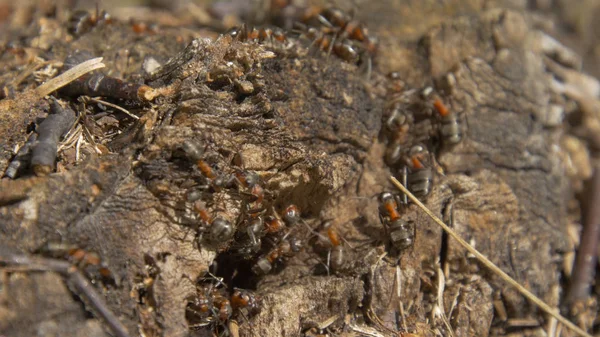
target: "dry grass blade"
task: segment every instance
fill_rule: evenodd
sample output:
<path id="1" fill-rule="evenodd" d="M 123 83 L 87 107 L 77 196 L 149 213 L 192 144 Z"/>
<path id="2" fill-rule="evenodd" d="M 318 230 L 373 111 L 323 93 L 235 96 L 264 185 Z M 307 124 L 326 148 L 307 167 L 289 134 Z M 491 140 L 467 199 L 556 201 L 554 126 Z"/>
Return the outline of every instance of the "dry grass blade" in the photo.
<path id="1" fill-rule="evenodd" d="M 581 336 L 591 337 L 592 336 L 561 315 L 557 310 L 553 309 L 547 304 L 516 281 L 498 267 L 486 257 L 470 245 L 457 234 L 452 229 L 436 216 L 425 206 L 405 187 L 395 178 L 392 176 L 390 178 L 393 184 L 404 193 L 450 236 L 453 238 L 470 253 L 474 255 L 478 260 L 493 272 L 498 275 L 506 282 L 517 289 L 521 294 L 535 304 L 546 313 L 550 315 Z"/>
<path id="2" fill-rule="evenodd" d="M 437 267 L 437 272 L 438 283 L 437 292 L 438 290 L 437 298 L 437 302 L 432 311 L 434 318 L 439 318 L 443 323 L 446 328 L 448 333 L 450 337 L 454 337 L 454 332 L 450 323 L 448 320 L 447 316 L 444 311 L 445 306 L 443 302 L 444 297 L 443 296 L 444 291 L 445 287 L 445 278 L 441 268 Z"/>
<path id="3" fill-rule="evenodd" d="M 378 331 L 371 328 L 365 326 L 361 326 L 354 324 L 349 324 L 348 326 L 351 331 L 358 333 L 362 336 L 379 337 L 384 337 L 384 335 L 379 332 Z"/>
<path id="4" fill-rule="evenodd" d="M 121 107 L 115 104 L 110 103 L 105 101 L 98 98 L 86 97 L 85 100 L 87 102 L 92 102 L 102 104 L 106 106 L 108 106 L 118 110 L 124 113 L 134 119 L 139 120 L 139 117 L 133 114 L 124 108 Z"/>
<path id="5" fill-rule="evenodd" d="M 40 99 L 45 96 L 52 92 L 61 88 L 80 77 L 88 73 L 106 66 L 102 62 L 102 57 L 91 59 L 81 63 L 66 71 L 60 75 L 52 79 L 41 85 L 35 89 L 36 96 Z"/>

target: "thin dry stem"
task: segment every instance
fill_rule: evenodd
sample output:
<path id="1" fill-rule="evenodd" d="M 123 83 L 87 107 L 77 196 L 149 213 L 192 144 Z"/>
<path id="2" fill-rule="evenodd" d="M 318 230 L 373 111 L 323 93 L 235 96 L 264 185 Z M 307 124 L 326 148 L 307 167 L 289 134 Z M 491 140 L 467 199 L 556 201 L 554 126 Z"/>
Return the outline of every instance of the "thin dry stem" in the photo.
<path id="1" fill-rule="evenodd" d="M 326 329 L 334 323 L 336 323 L 334 322 L 340 318 L 340 316 L 339 315 L 335 315 L 333 316 L 332 316 L 327 319 L 319 324 L 317 328 L 322 331 Z"/>
<path id="2" fill-rule="evenodd" d="M 556 337 L 556 331 L 558 323 L 556 319 L 553 317 L 551 317 L 548 323 L 547 333 L 548 337 Z"/>
<path id="3" fill-rule="evenodd" d="M 133 114 L 127 110 L 115 104 L 108 102 L 102 100 L 97 98 L 87 97 L 86 100 L 87 101 L 102 104 L 111 107 L 120 111 L 137 120 L 139 120 L 139 117 Z"/>
<path id="4" fill-rule="evenodd" d="M 64 139 L 60 142 L 58 149 L 59 152 L 66 149 L 69 149 L 76 145 L 77 139 L 78 139 L 82 132 L 81 126 L 76 122 L 69 132 L 65 135 Z"/>
<path id="5" fill-rule="evenodd" d="M 566 304 L 571 307 L 586 300 L 590 295 L 590 290 L 595 279 L 596 262 L 600 236 L 600 164 L 594 164 L 594 172 L 589 187 L 587 204 L 585 208 L 581 238 L 574 265 L 571 277 L 571 281 L 566 293 Z"/>
<path id="6" fill-rule="evenodd" d="M 377 331 L 371 328 L 363 326 L 359 326 L 354 324 L 349 324 L 348 326 L 352 331 L 360 333 L 361 335 L 375 337 L 384 337 L 384 335 Z"/>
<path id="7" fill-rule="evenodd" d="M 443 295 L 445 287 L 445 278 L 441 268 L 439 267 L 437 268 L 438 284 L 437 303 L 433 310 L 434 316 L 438 316 L 442 320 L 447 330 L 450 337 L 454 337 L 454 332 L 450 323 L 447 318 L 444 310 Z"/>
<path id="8" fill-rule="evenodd" d="M 79 162 L 80 158 L 80 154 L 81 144 L 84 138 L 82 133 L 80 135 L 77 141 L 76 146 L 76 156 L 75 161 L 78 162 Z"/>
<path id="9" fill-rule="evenodd" d="M 401 271 L 399 265 L 397 265 L 396 268 L 396 281 L 397 283 L 396 294 L 399 304 L 399 309 L 401 317 L 401 321 L 404 331 L 408 331 L 407 325 L 406 323 L 404 307 L 402 301 L 400 300 L 401 296 L 402 288 L 402 276 Z"/>
<path id="10" fill-rule="evenodd" d="M 532 302 L 545 312 L 550 315 L 581 336 L 591 337 L 591 335 L 561 315 L 557 310 L 553 309 L 547 304 L 516 281 L 498 267 L 486 257 L 470 245 L 457 234 L 452 229 L 436 216 L 405 187 L 394 177 L 390 177 L 393 184 L 404 193 L 420 208 L 450 236 L 454 239 L 470 253 L 474 255 L 479 261 L 506 282 L 517 289 L 521 294 Z"/>

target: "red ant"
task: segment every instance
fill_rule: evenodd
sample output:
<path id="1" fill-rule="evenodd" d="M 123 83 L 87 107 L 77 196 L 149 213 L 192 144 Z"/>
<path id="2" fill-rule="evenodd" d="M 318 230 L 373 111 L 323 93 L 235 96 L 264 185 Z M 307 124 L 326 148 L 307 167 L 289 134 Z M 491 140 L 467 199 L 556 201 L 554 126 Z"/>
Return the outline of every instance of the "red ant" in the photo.
<path id="1" fill-rule="evenodd" d="M 458 117 L 456 114 L 450 111 L 440 98 L 436 98 L 433 103 L 434 108 L 437 112 L 440 119 L 440 132 L 443 144 L 452 145 L 456 144 L 460 142 L 462 138 L 462 132 Z"/>
<path id="2" fill-rule="evenodd" d="M 79 36 L 83 35 L 91 30 L 96 26 L 103 24 L 108 24 L 112 23 L 112 19 L 108 13 L 105 10 L 99 11 L 98 6 L 94 14 L 84 10 L 79 10 L 74 12 L 69 19 L 67 25 L 67 29 L 71 34 L 75 36 Z"/>
<path id="3" fill-rule="evenodd" d="M 132 30 L 137 34 L 143 34 L 145 33 L 153 35 L 157 33 L 158 31 L 157 26 L 152 24 L 148 24 L 143 22 L 140 22 L 132 21 L 131 26 Z"/>
<path id="4" fill-rule="evenodd" d="M 265 221 L 265 228 L 267 232 L 271 234 L 279 232 L 288 226 L 292 226 L 301 221 L 300 212 L 299 208 L 295 205 L 291 204 L 282 212 L 281 216 L 274 212 L 273 211 L 273 215 L 267 217 Z"/>
<path id="5" fill-rule="evenodd" d="M 389 237 L 391 245 L 396 249 L 400 251 L 412 246 L 414 241 L 415 231 L 414 224 L 401 219 L 396 199 L 390 192 L 385 192 L 380 195 L 379 201 L 380 205 L 380 218 L 382 223 L 385 227 Z"/>
<path id="6" fill-rule="evenodd" d="M 332 221 L 326 221 L 322 226 L 322 232 L 315 232 L 318 238 L 318 242 L 320 246 L 327 248 L 327 262 L 325 266 L 327 270 L 328 275 L 330 268 L 335 271 L 340 269 L 345 263 L 345 250 L 342 238 L 334 227 Z"/>
<path id="7" fill-rule="evenodd" d="M 247 309 L 250 314 L 256 313 L 259 309 L 259 303 L 260 299 L 252 292 L 248 290 L 237 288 L 235 288 L 230 300 L 232 307 L 234 311 L 238 310 Z"/>
<path id="8" fill-rule="evenodd" d="M 106 267 L 101 259 L 97 254 L 75 246 L 62 243 L 48 243 L 39 250 L 54 257 L 67 259 L 71 263 L 79 268 L 84 269 L 91 267 L 95 268 L 102 278 L 109 280 L 113 280 L 113 273 Z"/>
<path id="9" fill-rule="evenodd" d="M 214 323 L 215 319 L 221 324 L 225 322 L 231 317 L 233 310 L 230 301 L 223 293 L 223 289 L 217 288 L 213 284 L 200 287 L 198 287 L 197 295 L 192 298 L 188 299 L 186 310 L 186 318 L 190 324 L 190 329 L 196 330 Z"/>
<path id="10" fill-rule="evenodd" d="M 232 238 L 235 229 L 231 222 L 221 217 L 212 217 L 207 210 L 204 202 L 200 200 L 194 200 L 193 203 L 193 209 L 198 215 L 200 219 L 203 229 L 208 227 L 208 240 L 212 242 L 218 243 L 227 241 Z M 201 235 L 198 239 L 202 239 Z"/>
<path id="11" fill-rule="evenodd" d="M 315 10 L 307 11 L 303 18 L 303 24 L 296 25 L 306 32 L 308 37 L 322 50 L 327 50 L 328 54 L 332 51 L 338 56 L 348 62 L 355 63 L 361 61 L 366 65 L 369 76 L 370 74 L 372 59 L 377 50 L 377 41 L 374 37 L 370 36 L 366 27 L 358 21 L 353 19 L 341 10 L 337 8 L 330 7 L 319 11 Z M 313 18 L 321 25 L 320 29 L 312 29 L 307 27 Z M 352 40 L 358 42 L 353 44 Z"/>
<path id="12" fill-rule="evenodd" d="M 418 144 L 410 148 L 408 155 L 408 171 L 404 168 L 402 174 L 403 175 L 402 180 L 406 181 L 407 187 L 413 194 L 419 198 L 425 198 L 431 191 L 433 184 L 433 169 L 431 161 L 431 155 L 424 145 Z"/>
<path id="13" fill-rule="evenodd" d="M 189 140 L 185 140 L 181 146 L 181 148 L 185 154 L 188 159 L 194 163 L 203 176 L 210 180 L 211 184 L 214 188 L 218 190 L 222 187 L 226 187 L 232 184 L 233 178 L 226 176 L 218 176 L 216 171 L 213 169 L 209 163 L 205 161 L 204 157 L 205 149 L 201 142 Z"/>
<path id="14" fill-rule="evenodd" d="M 227 33 L 234 38 L 242 42 L 249 41 L 255 41 L 263 43 L 263 42 L 270 41 L 273 47 L 276 40 L 278 43 L 285 44 L 288 40 L 286 35 L 283 30 L 275 27 L 271 28 L 266 27 L 258 28 L 254 27 L 250 28 L 244 24 L 244 25 L 230 29 Z"/>
<path id="15" fill-rule="evenodd" d="M 235 288 L 232 295 L 227 294 L 226 288 L 218 286 L 223 285 L 222 280 L 216 277 L 209 272 L 210 277 L 218 282 L 197 285 L 197 291 L 195 297 L 189 298 L 186 308 L 186 319 L 191 329 L 196 330 L 210 325 L 219 326 L 224 326 L 227 321 L 234 315 L 238 313 L 245 316 L 243 311 L 250 315 L 254 315 L 260 310 L 259 303 L 260 299 L 252 292 L 248 290 Z"/>
<path id="16" fill-rule="evenodd" d="M 272 270 L 275 263 L 279 260 L 285 257 L 288 257 L 301 250 L 301 241 L 294 238 L 288 238 L 290 231 L 283 236 L 283 237 L 272 249 L 265 254 L 260 256 L 252 268 L 252 270 L 255 274 L 260 275 L 268 274 Z"/>

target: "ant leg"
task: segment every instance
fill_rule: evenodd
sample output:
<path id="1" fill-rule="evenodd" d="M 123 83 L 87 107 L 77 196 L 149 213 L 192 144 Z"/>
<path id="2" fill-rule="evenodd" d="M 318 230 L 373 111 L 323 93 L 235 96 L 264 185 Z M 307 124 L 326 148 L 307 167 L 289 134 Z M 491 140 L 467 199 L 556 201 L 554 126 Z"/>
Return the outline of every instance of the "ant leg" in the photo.
<path id="1" fill-rule="evenodd" d="M 326 62 L 328 61 L 329 57 L 330 56 L 333 49 L 333 47 L 336 42 L 337 37 L 338 36 L 334 35 L 329 46 L 327 50 L 326 57 Z"/>
<path id="2" fill-rule="evenodd" d="M 331 248 L 328 252 L 327 257 L 327 262 L 326 266 L 327 272 L 327 276 L 330 276 L 330 268 L 331 252 Z"/>
<path id="3" fill-rule="evenodd" d="M 443 210 L 443 220 L 448 226 L 453 227 L 454 225 L 453 203 L 453 199 L 450 199 L 446 204 Z"/>
<path id="4" fill-rule="evenodd" d="M 370 80 L 371 75 L 372 71 L 372 57 L 370 56 L 368 56 L 365 61 L 366 66 L 365 77 L 366 81 Z"/>

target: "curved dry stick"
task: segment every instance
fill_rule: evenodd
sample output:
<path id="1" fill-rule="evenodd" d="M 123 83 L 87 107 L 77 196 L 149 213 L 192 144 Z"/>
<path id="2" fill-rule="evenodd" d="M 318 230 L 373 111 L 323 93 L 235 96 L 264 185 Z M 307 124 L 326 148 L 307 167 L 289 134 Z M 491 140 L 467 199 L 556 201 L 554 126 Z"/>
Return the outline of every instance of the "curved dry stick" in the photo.
<path id="1" fill-rule="evenodd" d="M 57 155 L 58 145 L 60 138 L 70 130 L 76 119 L 76 114 L 69 106 L 63 107 L 55 100 L 50 101 L 51 114 L 46 117 L 39 126 L 37 132 L 39 136 L 32 150 L 31 164 L 36 175 L 41 176 L 47 175 L 53 170 Z"/>
<path id="2" fill-rule="evenodd" d="M 589 198 L 584 217 L 581 240 L 576 257 L 575 266 L 572 273 L 571 282 L 568 288 L 566 298 L 566 303 L 571 306 L 589 297 L 591 284 L 594 280 L 594 276 L 597 257 L 598 242 L 600 238 L 600 165 L 595 165 L 590 188 Z"/>
<path id="3" fill-rule="evenodd" d="M 47 271 L 60 273 L 68 279 L 75 289 L 77 293 L 87 300 L 88 303 L 94 308 L 96 313 L 100 316 L 109 327 L 113 334 L 118 337 L 130 337 L 126 328 L 112 311 L 108 307 L 100 295 L 76 267 L 65 261 L 54 259 L 35 257 L 21 254 L 8 253 L 0 251 L 0 264 L 21 266 L 25 268 L 29 271 Z"/>
<path id="4" fill-rule="evenodd" d="M 516 281 L 498 267 L 491 261 L 464 240 L 447 225 L 435 215 L 425 206 L 405 187 L 392 175 L 390 178 L 393 184 L 404 193 L 450 236 L 453 238 L 470 253 L 474 255 L 479 261 L 493 272 L 498 275 L 506 282 L 515 288 L 524 296 L 548 314 L 554 317 L 559 321 L 578 334 L 587 337 L 592 337 L 591 335 L 561 315 L 557 309 L 553 309 L 547 304 Z"/>

